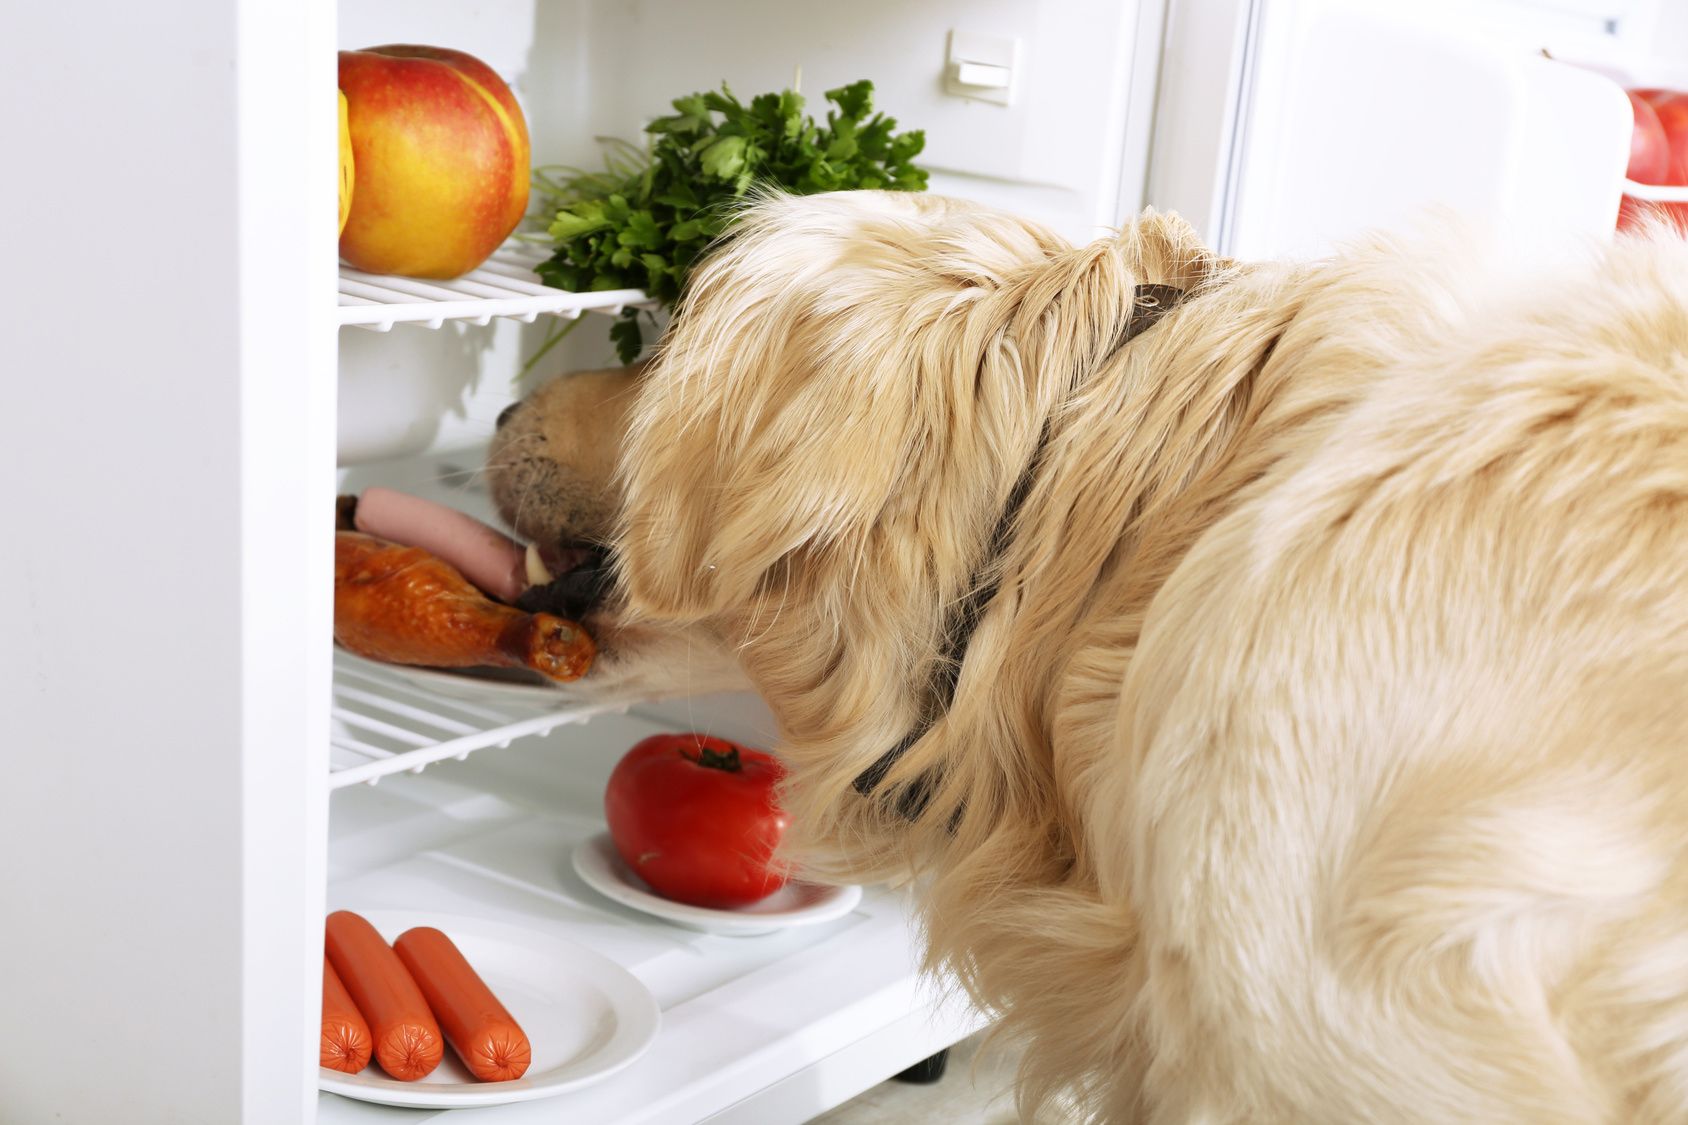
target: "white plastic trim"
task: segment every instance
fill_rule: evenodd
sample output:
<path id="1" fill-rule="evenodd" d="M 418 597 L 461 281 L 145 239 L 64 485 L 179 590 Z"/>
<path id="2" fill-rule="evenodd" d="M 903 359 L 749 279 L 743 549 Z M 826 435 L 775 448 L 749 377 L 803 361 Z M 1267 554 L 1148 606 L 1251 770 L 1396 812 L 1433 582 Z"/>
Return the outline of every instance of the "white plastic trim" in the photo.
<path id="1" fill-rule="evenodd" d="M 1623 182 L 1623 193 L 1639 199 L 1660 202 L 1675 202 L 1688 203 L 1688 186 L 1657 185 L 1640 183 L 1626 178 Z"/>

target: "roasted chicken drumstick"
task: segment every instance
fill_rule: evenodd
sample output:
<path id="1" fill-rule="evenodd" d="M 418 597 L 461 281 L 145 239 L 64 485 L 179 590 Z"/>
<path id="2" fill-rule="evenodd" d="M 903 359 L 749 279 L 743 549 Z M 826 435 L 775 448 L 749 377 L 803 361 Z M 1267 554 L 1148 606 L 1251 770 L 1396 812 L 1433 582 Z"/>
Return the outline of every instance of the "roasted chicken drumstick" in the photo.
<path id="1" fill-rule="evenodd" d="M 590 637 L 574 623 L 546 613 L 526 613 L 487 598 L 452 567 L 421 548 L 400 546 L 359 532 L 336 531 L 335 638 L 344 648 L 366 657 L 400 664 L 442 667 L 494 666 L 531 668 L 554 680 L 571 681 L 585 674 L 595 653 Z"/>

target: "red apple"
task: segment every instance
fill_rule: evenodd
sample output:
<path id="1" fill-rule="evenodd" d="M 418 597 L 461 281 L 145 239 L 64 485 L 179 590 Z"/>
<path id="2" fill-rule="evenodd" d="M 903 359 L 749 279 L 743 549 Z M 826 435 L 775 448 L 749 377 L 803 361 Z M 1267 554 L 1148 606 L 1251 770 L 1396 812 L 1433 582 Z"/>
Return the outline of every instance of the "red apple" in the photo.
<path id="1" fill-rule="evenodd" d="M 1688 186 L 1688 95 L 1671 90 L 1653 88 L 1630 90 L 1632 100 L 1638 98 L 1653 109 L 1665 141 L 1668 157 L 1665 172 L 1656 179 L 1643 179 L 1634 173 L 1633 151 L 1630 178 L 1642 182 Z M 1648 217 L 1664 218 L 1678 233 L 1688 236 L 1688 203 L 1642 201 L 1626 195 L 1621 202 L 1617 226 L 1620 231 L 1638 229 Z M 1638 135 L 1640 117 L 1638 110 Z"/>
<path id="2" fill-rule="evenodd" d="M 1679 234 L 1688 237 L 1688 204 L 1659 202 L 1639 199 L 1626 194 L 1621 199 L 1616 229 L 1623 231 L 1636 231 L 1651 220 L 1662 219 Z"/>
<path id="3" fill-rule="evenodd" d="M 351 210 L 340 240 L 340 255 L 359 270 L 433 278 L 450 278 L 477 267 L 512 232 L 526 210 L 530 176 L 529 140 L 523 113 L 505 83 L 485 64 L 462 51 L 422 46 L 390 45 L 339 54 L 339 86 L 346 96 L 355 176 Z"/>
<path id="4" fill-rule="evenodd" d="M 1652 107 L 1661 124 L 1670 153 L 1671 163 L 1665 182 L 1678 185 L 1688 185 L 1688 94 L 1667 90 L 1639 90 L 1634 92 Z"/>
<path id="5" fill-rule="evenodd" d="M 1631 152 L 1626 175 L 1630 180 L 1641 183 L 1657 184 L 1665 182 L 1671 166 L 1670 148 L 1657 114 L 1651 105 L 1632 91 L 1627 91 L 1634 116 Z"/>

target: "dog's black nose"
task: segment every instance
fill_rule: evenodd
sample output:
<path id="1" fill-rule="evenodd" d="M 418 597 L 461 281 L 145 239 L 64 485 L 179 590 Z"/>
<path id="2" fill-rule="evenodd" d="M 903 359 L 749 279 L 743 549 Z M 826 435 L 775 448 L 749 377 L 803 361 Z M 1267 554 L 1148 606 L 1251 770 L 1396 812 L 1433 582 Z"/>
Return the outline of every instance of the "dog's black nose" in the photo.
<path id="1" fill-rule="evenodd" d="M 512 403 L 503 409 L 496 418 L 495 425 L 495 429 L 501 429 L 506 423 L 515 411 L 521 406 L 520 401 Z"/>

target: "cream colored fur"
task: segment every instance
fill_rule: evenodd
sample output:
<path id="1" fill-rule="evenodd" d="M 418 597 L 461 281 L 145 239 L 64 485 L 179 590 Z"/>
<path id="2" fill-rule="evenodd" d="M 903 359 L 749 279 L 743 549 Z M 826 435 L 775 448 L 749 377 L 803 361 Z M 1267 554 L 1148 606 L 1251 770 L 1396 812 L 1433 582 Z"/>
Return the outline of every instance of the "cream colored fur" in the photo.
<path id="1" fill-rule="evenodd" d="M 800 858 L 849 879 L 918 873 L 932 964 L 951 970 L 1027 1049 L 1019 1088 L 1024 1112 L 1118 1122 L 1685 1121 L 1688 1104 L 1688 247 L 1666 240 L 1622 242 L 1552 276 L 1500 282 L 1452 238 L 1413 250 L 1378 242 L 1308 266 L 1219 263 L 1177 218 L 1149 213 L 1119 237 L 1076 249 L 1030 224 L 965 203 L 913 195 L 856 194 L 762 201 L 690 285 L 684 308 L 639 388 L 620 462 L 622 600 L 602 627 L 699 630 L 728 644 L 779 720 Z M 1050 439 L 1000 571 L 1003 586 L 972 639 L 952 709 L 892 773 L 882 800 L 862 799 L 850 781 L 918 720 L 948 610 L 977 578 L 994 524 L 1047 423 Z M 1138 282 L 1189 288 L 1184 305 L 1120 351 L 1112 350 Z M 895 787 L 940 778 L 929 810 L 912 826 L 895 813 Z"/>

